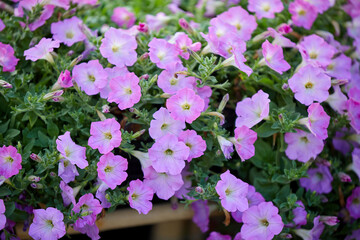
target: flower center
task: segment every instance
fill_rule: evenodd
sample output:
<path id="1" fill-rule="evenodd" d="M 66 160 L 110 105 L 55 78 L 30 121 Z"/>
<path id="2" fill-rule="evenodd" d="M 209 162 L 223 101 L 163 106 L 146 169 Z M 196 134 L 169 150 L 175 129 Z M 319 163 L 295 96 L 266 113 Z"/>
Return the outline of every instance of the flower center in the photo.
<path id="1" fill-rule="evenodd" d="M 69 157 L 69 156 L 71 153 L 69 149 L 65 149 L 65 156 L 68 157 Z M 64 165 L 65 165 L 65 164 L 64 163 Z"/>
<path id="2" fill-rule="evenodd" d="M 108 166 L 105 167 L 104 172 L 108 173 L 112 171 L 113 169 L 113 167 L 108 165 Z"/>
<path id="3" fill-rule="evenodd" d="M 261 225 L 265 226 L 266 227 L 270 226 L 269 225 L 269 221 L 268 223 L 267 219 L 264 219 L 260 220 Z"/>
<path id="4" fill-rule="evenodd" d="M 164 51 L 160 51 L 157 53 L 157 57 L 161 60 L 163 60 L 165 56 L 166 55 Z"/>
<path id="5" fill-rule="evenodd" d="M 66 34 L 66 38 L 71 39 L 74 37 L 74 33 L 70 31 L 71 32 L 67 32 Z"/>
<path id="6" fill-rule="evenodd" d="M 129 88 L 125 88 L 125 93 L 129 95 L 132 94 L 132 90 Z"/>
<path id="7" fill-rule="evenodd" d="M 88 80 L 92 82 L 95 82 L 96 79 L 95 79 L 94 75 L 90 74 L 92 75 L 88 75 Z"/>
<path id="8" fill-rule="evenodd" d="M 302 10 L 298 11 L 298 15 L 301 16 L 305 16 L 306 15 L 306 11 L 304 9 L 300 9 Z"/>
<path id="9" fill-rule="evenodd" d="M 53 220 L 46 220 L 46 225 L 52 228 L 54 227 L 54 225 L 52 221 Z"/>
<path id="10" fill-rule="evenodd" d="M 161 130 L 166 130 L 168 126 L 168 124 L 164 123 L 163 125 L 162 123 Z"/>
<path id="11" fill-rule="evenodd" d="M 83 211 L 84 209 L 85 211 L 89 209 L 89 206 L 85 204 L 84 204 L 79 208 Z"/>
<path id="12" fill-rule="evenodd" d="M 228 188 L 225 190 L 226 197 L 227 196 L 229 196 L 232 192 L 232 190 Z"/>
<path id="13" fill-rule="evenodd" d="M 69 165 L 69 161 L 68 160 L 64 160 L 64 164 L 63 162 L 65 168 Z"/>
<path id="14" fill-rule="evenodd" d="M 191 149 L 192 147 L 192 145 L 188 142 L 184 144 Z"/>
<path id="15" fill-rule="evenodd" d="M 240 31 L 242 29 L 242 25 L 240 23 L 236 23 L 235 26 L 238 31 Z"/>
<path id="16" fill-rule="evenodd" d="M 120 48 L 119 46 L 115 45 L 113 46 L 111 47 L 113 48 L 111 48 L 114 53 L 118 52 Z"/>
<path id="17" fill-rule="evenodd" d="M 318 54 L 314 52 L 310 52 L 309 57 L 312 59 L 316 59 L 318 56 Z"/>
<path id="18" fill-rule="evenodd" d="M 305 142 L 303 143 L 308 143 L 309 141 L 307 137 L 305 136 L 303 137 L 301 137 L 301 141 Z"/>
<path id="19" fill-rule="evenodd" d="M 360 199 L 358 198 L 354 198 L 356 199 L 353 199 L 352 203 L 356 205 L 360 204 Z"/>
<path id="20" fill-rule="evenodd" d="M 178 81 L 176 80 L 178 79 L 172 78 L 170 81 L 170 85 L 172 85 L 172 86 L 176 85 Z"/>
<path id="21" fill-rule="evenodd" d="M 172 155 L 173 153 L 173 151 L 171 149 L 167 149 L 167 151 L 166 149 L 164 153 L 167 155 Z"/>
<path id="22" fill-rule="evenodd" d="M 110 132 L 106 132 L 105 134 L 104 132 L 104 137 L 109 140 L 113 139 L 112 138 L 112 134 Z"/>
<path id="23" fill-rule="evenodd" d="M 332 64 L 328 65 L 327 69 L 329 70 L 333 70 L 335 66 L 333 65 L 335 64 Z"/>
<path id="24" fill-rule="evenodd" d="M 305 85 L 306 90 L 307 89 L 309 89 L 313 88 L 313 83 L 309 82 L 308 81 Z"/>
<path id="25" fill-rule="evenodd" d="M 317 171 L 316 176 L 319 180 L 323 179 L 323 174 L 318 172 Z"/>
<path id="26" fill-rule="evenodd" d="M 12 157 L 8 156 L 9 157 L 5 157 L 5 162 L 12 163 L 14 162 L 14 159 Z"/>
<path id="27" fill-rule="evenodd" d="M 186 103 L 181 106 L 183 110 L 190 110 L 191 106 L 187 103 Z"/>
<path id="28" fill-rule="evenodd" d="M 264 3 L 262 7 L 263 11 L 268 12 L 271 8 L 269 4 L 270 3 L 265 3 L 265 5 Z"/>

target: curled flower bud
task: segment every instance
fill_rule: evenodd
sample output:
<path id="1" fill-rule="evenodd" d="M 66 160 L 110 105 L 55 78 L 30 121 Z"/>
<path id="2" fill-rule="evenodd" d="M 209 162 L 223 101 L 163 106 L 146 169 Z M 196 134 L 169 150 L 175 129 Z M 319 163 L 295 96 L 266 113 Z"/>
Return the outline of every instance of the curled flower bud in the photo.
<path id="1" fill-rule="evenodd" d="M 145 74 L 141 76 L 140 79 L 140 80 L 145 79 L 143 80 L 148 80 L 149 79 L 149 75 L 147 74 Z"/>
<path id="2" fill-rule="evenodd" d="M 70 68 L 72 68 L 76 65 L 82 60 L 84 56 L 82 55 L 80 55 L 74 59 L 70 64 Z"/>
<path id="3" fill-rule="evenodd" d="M 339 221 L 339 219 L 335 216 L 320 216 L 320 221 L 321 221 L 330 226 L 332 226 L 336 225 Z"/>
<path id="4" fill-rule="evenodd" d="M 108 105 L 103 105 L 102 108 L 102 113 L 109 113 L 110 111 L 110 106 Z"/>
<path id="5" fill-rule="evenodd" d="M 0 87 L 8 88 L 12 88 L 12 85 L 9 83 L 3 80 L 0 80 Z"/>
<path id="6" fill-rule="evenodd" d="M 203 194 L 205 192 L 203 188 L 201 186 L 197 186 L 195 189 L 196 192 L 200 194 Z"/>
<path id="7" fill-rule="evenodd" d="M 28 177 L 28 181 L 35 182 L 39 182 L 40 181 L 40 177 L 32 175 Z"/>
<path id="8" fill-rule="evenodd" d="M 147 52 L 145 53 L 141 56 L 140 57 L 140 61 L 142 61 L 149 58 L 149 53 Z"/>
<path id="9" fill-rule="evenodd" d="M 38 183 L 31 183 L 30 186 L 35 189 L 42 189 L 43 187 L 43 185 Z"/>
<path id="10" fill-rule="evenodd" d="M 61 96 L 63 94 L 63 90 L 56 90 L 58 91 L 51 92 L 46 94 L 43 98 L 43 100 L 46 100 L 44 101 L 48 100 Z"/>
<path id="11" fill-rule="evenodd" d="M 289 89 L 289 85 L 286 83 L 285 82 L 282 86 L 282 89 L 285 90 Z"/>
<path id="12" fill-rule="evenodd" d="M 132 135 L 132 138 L 135 139 L 139 137 L 144 134 L 146 130 L 144 129 L 141 130 L 137 132 Z"/>
<path id="13" fill-rule="evenodd" d="M 41 158 L 37 155 L 35 153 L 31 153 L 30 155 L 30 159 L 35 160 L 33 161 L 40 162 L 41 160 Z"/>
<path id="14" fill-rule="evenodd" d="M 146 23 L 142 23 L 140 22 L 137 28 L 138 31 L 144 33 L 148 33 L 148 29 L 149 31 L 148 26 Z"/>
<path id="15" fill-rule="evenodd" d="M 50 176 L 52 177 L 56 177 L 58 175 L 54 172 L 50 172 Z"/>
<path id="16" fill-rule="evenodd" d="M 223 96 L 222 100 L 219 105 L 218 110 L 218 112 L 222 112 L 226 105 L 229 100 L 229 94 L 227 94 Z"/>
<path id="17" fill-rule="evenodd" d="M 347 174 L 343 172 L 339 172 L 338 175 L 339 178 L 341 182 L 352 182 L 352 181 L 351 177 Z"/>

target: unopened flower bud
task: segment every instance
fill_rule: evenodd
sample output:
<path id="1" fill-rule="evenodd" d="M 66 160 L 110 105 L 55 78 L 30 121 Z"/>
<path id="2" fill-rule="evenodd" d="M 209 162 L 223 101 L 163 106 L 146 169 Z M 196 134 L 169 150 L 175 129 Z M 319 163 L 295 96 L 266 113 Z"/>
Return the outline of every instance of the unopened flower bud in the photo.
<path id="1" fill-rule="evenodd" d="M 70 64 L 70 68 L 72 68 L 76 65 L 83 59 L 83 55 L 80 55 L 74 59 Z"/>
<path id="2" fill-rule="evenodd" d="M 331 83 L 332 86 L 341 85 L 347 84 L 349 81 L 348 79 L 333 79 L 332 78 Z"/>
<path id="3" fill-rule="evenodd" d="M 142 23 L 140 22 L 137 28 L 138 31 L 143 33 L 147 33 L 149 29 L 148 30 L 148 25 L 146 23 Z"/>
<path id="4" fill-rule="evenodd" d="M 293 28 L 292 30 L 291 25 L 284 23 L 280 25 L 277 29 L 277 31 L 281 34 L 287 34 L 293 31 Z"/>
<path id="5" fill-rule="evenodd" d="M 39 182 L 40 181 L 40 177 L 32 175 L 28 177 L 28 181 L 35 182 Z"/>
<path id="6" fill-rule="evenodd" d="M 146 130 L 144 129 L 141 130 L 137 132 L 132 135 L 132 138 L 135 139 L 139 137 L 144 134 Z"/>
<path id="7" fill-rule="evenodd" d="M 102 113 L 109 113 L 110 111 L 110 106 L 108 105 L 103 105 L 102 108 Z"/>
<path id="8" fill-rule="evenodd" d="M 339 178 L 341 182 L 352 182 L 352 181 L 351 177 L 347 174 L 343 172 L 339 172 L 338 175 Z"/>
<path id="9" fill-rule="evenodd" d="M 44 94 L 43 100 L 49 100 L 54 98 L 57 97 L 61 96 L 63 94 L 63 90 L 59 90 L 55 91 L 48 93 L 45 95 Z"/>
<path id="10" fill-rule="evenodd" d="M 30 159 L 31 159 L 37 162 L 41 162 L 41 158 L 37 155 L 35 153 L 31 153 L 30 155 Z"/>
<path id="11" fill-rule="evenodd" d="M 320 216 L 320 221 L 321 221 L 330 226 L 332 226 L 336 225 L 339 221 L 339 219 L 335 216 Z"/>
<path id="12" fill-rule="evenodd" d="M 222 112 L 226 105 L 229 100 L 229 94 L 225 94 L 227 95 L 224 95 L 221 102 L 220 103 L 217 111 L 220 112 Z"/>
<path id="13" fill-rule="evenodd" d="M 55 97 L 51 100 L 55 102 L 60 102 L 64 101 L 64 98 L 62 97 Z"/>
<path id="14" fill-rule="evenodd" d="M 71 49 L 69 52 L 68 50 L 67 56 L 72 56 L 74 53 L 73 49 L 72 51 Z"/>
<path id="15" fill-rule="evenodd" d="M 43 185 L 38 183 L 31 183 L 30 186 L 35 189 L 42 189 L 43 187 Z"/>
<path id="16" fill-rule="evenodd" d="M 144 53 L 144 54 L 140 56 L 140 61 L 144 61 L 144 60 L 149 58 L 149 53 L 148 52 Z"/>
<path id="17" fill-rule="evenodd" d="M 147 74 L 143 74 L 145 75 L 140 76 L 140 81 L 141 79 L 148 80 L 149 79 L 149 75 Z"/>
<path id="18" fill-rule="evenodd" d="M 12 85 L 9 83 L 3 80 L 0 80 L 0 86 L 6 88 L 12 88 Z"/>
<path id="19" fill-rule="evenodd" d="M 162 98 L 169 98 L 172 96 L 170 95 L 172 94 L 164 93 L 159 96 Z"/>
<path id="20" fill-rule="evenodd" d="M 286 83 L 285 82 L 282 86 L 282 89 L 285 90 L 289 89 L 289 85 Z"/>
<path id="21" fill-rule="evenodd" d="M 203 194 L 205 192 L 203 188 L 201 186 L 197 186 L 195 189 L 196 192 L 200 194 Z"/>
<path id="22" fill-rule="evenodd" d="M 50 172 L 50 176 L 52 177 L 56 177 L 58 175 L 54 172 Z"/>

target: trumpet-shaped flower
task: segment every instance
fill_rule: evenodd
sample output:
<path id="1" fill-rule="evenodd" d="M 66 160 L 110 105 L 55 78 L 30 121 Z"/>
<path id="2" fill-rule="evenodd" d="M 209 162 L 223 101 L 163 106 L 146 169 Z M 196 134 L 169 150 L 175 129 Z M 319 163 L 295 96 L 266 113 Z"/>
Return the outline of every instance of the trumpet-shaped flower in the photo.
<path id="1" fill-rule="evenodd" d="M 81 213 L 82 216 L 78 219 L 76 221 L 74 225 L 74 226 L 78 228 L 82 228 L 86 226 L 87 225 L 94 225 L 96 218 L 97 214 L 99 214 L 102 210 L 99 200 L 95 199 L 93 195 L 94 194 L 88 193 L 82 196 L 81 196 L 79 200 L 72 209 L 75 213 Z"/>
<path id="2" fill-rule="evenodd" d="M 15 68 L 19 60 L 19 59 L 15 57 L 14 53 L 15 53 L 13 48 L 8 44 L 4 44 L 0 42 L 0 66 L 4 67 L 2 69 L 3 72 L 11 72 L 15 71 Z"/>
<path id="3" fill-rule="evenodd" d="M 157 139 L 169 133 L 176 135 L 178 135 L 185 127 L 185 122 L 177 120 L 174 119 L 166 108 L 161 107 L 158 111 L 153 114 L 154 119 L 150 122 L 149 134 L 153 139 Z"/>
<path id="4" fill-rule="evenodd" d="M 294 0 L 296 1 L 290 3 L 289 6 L 289 11 L 292 16 L 292 20 L 294 24 L 295 25 L 299 27 L 303 27 L 306 29 L 310 30 L 313 24 L 317 17 L 317 12 L 314 6 L 310 4 L 304 0 Z"/>
<path id="5" fill-rule="evenodd" d="M 331 63 L 327 66 L 326 71 L 327 74 L 333 78 L 350 80 L 351 78 L 351 58 L 350 58 L 343 54 L 341 54 L 341 55 L 331 60 Z"/>
<path id="6" fill-rule="evenodd" d="M 198 226 L 203 233 L 209 230 L 209 217 L 210 213 L 208 203 L 207 205 L 207 200 L 197 200 L 191 204 L 191 208 L 193 209 L 194 215 L 192 219 L 194 223 Z"/>
<path id="7" fill-rule="evenodd" d="M 234 143 L 235 147 L 235 149 L 240 157 L 242 162 L 248 159 L 249 159 L 255 155 L 255 149 L 254 144 L 257 138 L 257 133 L 245 126 L 240 126 L 242 127 L 237 127 L 235 130 L 235 135 L 233 143 Z"/>
<path id="8" fill-rule="evenodd" d="M 5 147 L 7 146 L 4 146 L 0 147 L 0 176 L 2 176 L 6 178 L 9 178 L 13 176 L 18 174 L 20 169 L 22 169 L 22 158 L 20 154 L 15 147 L 11 146 Z"/>
<path id="9" fill-rule="evenodd" d="M 318 167 L 316 168 L 312 168 L 307 171 L 308 177 L 306 178 L 301 178 L 300 181 L 300 185 L 306 189 L 307 190 L 315 191 L 319 194 L 326 194 L 330 193 L 332 189 L 332 185 L 331 184 L 333 180 L 333 178 L 328 167 L 324 165 L 318 165 Z"/>
<path id="10" fill-rule="evenodd" d="M 74 16 L 72 18 L 57 22 L 51 24 L 51 32 L 53 35 L 53 39 L 57 40 L 62 43 L 70 47 L 71 46 L 75 43 L 78 42 L 84 41 L 86 38 L 85 34 L 80 29 L 79 25 L 82 24 L 82 20 Z"/>
<path id="11" fill-rule="evenodd" d="M 225 138 L 219 135 L 217 137 L 218 142 L 223 153 L 226 159 L 230 159 L 231 158 L 231 154 L 234 150 L 233 147 L 233 143 Z"/>
<path id="12" fill-rule="evenodd" d="M 318 103 L 312 103 L 308 108 L 308 117 L 299 120 L 300 123 L 305 125 L 314 135 L 320 139 L 325 140 L 328 136 L 327 129 L 329 125 L 330 121 L 330 117 L 327 115 L 322 106 Z"/>
<path id="13" fill-rule="evenodd" d="M 348 210 L 350 214 L 350 216 L 354 218 L 355 219 L 359 219 L 360 217 L 360 187 L 356 187 L 352 192 L 352 193 L 347 199 L 346 203 L 346 207 Z"/>
<path id="14" fill-rule="evenodd" d="M 281 0 L 249 0 L 248 10 L 251 12 L 255 12 L 256 15 L 258 19 L 265 18 L 275 18 L 275 13 L 280 13 L 284 8 L 283 4 L 282 4 Z"/>
<path id="15" fill-rule="evenodd" d="M 60 44 L 60 42 L 56 40 L 54 40 L 47 38 L 42 38 L 38 44 L 31 48 L 23 52 L 26 60 L 36 61 L 40 59 L 48 60 L 51 64 L 52 63 L 54 62 L 52 57 L 51 52 L 53 52 L 55 48 L 59 48 Z"/>
<path id="16" fill-rule="evenodd" d="M 68 183 L 75 180 L 75 177 L 79 175 L 79 174 L 75 165 L 70 162 L 69 160 L 65 159 L 60 159 L 58 169 L 58 176 L 66 183 Z"/>
<path id="17" fill-rule="evenodd" d="M 177 32 L 174 36 L 172 40 L 180 53 L 180 56 L 187 60 L 189 59 L 190 55 L 190 53 L 188 52 L 188 48 L 189 49 L 194 52 L 196 52 L 200 50 L 201 48 L 201 43 L 199 42 L 193 43 L 186 33 L 182 32 Z"/>
<path id="18" fill-rule="evenodd" d="M 114 67 L 112 68 L 105 68 L 105 72 L 106 71 L 108 75 L 108 79 L 107 83 L 105 87 L 100 89 L 100 97 L 106 99 L 109 97 L 109 93 L 111 92 L 110 83 L 112 79 L 116 77 L 125 75 L 130 72 L 128 70 L 126 67 Z"/>
<path id="19" fill-rule="evenodd" d="M 113 10 L 113 14 L 110 19 L 120 27 L 127 28 L 129 28 L 133 26 L 136 20 L 135 14 L 129 11 L 124 7 L 117 7 Z"/>
<path id="20" fill-rule="evenodd" d="M 272 69 L 280 74 L 290 69 L 291 67 L 284 58 L 283 54 L 283 50 L 281 46 L 271 44 L 267 39 L 262 45 L 263 50 L 262 51 L 266 65 L 270 67 Z"/>
<path id="21" fill-rule="evenodd" d="M 121 183 L 125 181 L 128 175 L 125 171 L 126 171 L 128 167 L 128 163 L 126 159 L 118 155 L 115 155 L 111 152 L 108 153 L 100 157 L 100 161 L 97 163 L 97 167 L 98 177 L 108 185 L 111 189 L 115 189 L 117 185 L 121 185 Z"/>
<path id="22" fill-rule="evenodd" d="M 143 182 L 138 179 L 137 180 L 131 181 L 128 188 L 127 189 L 129 192 L 128 200 L 129 200 L 130 207 L 137 210 L 140 214 L 146 214 L 152 209 L 152 205 L 151 201 L 153 198 L 154 193 L 153 189 L 144 184 Z"/>
<path id="23" fill-rule="evenodd" d="M 157 67 L 164 69 L 167 69 L 170 64 L 174 64 L 179 63 L 181 64 L 181 61 L 178 55 L 180 53 L 177 47 L 163 39 L 161 39 L 153 38 L 148 45 L 149 47 L 149 56 L 151 61 L 157 65 Z"/>
<path id="24" fill-rule="evenodd" d="M 347 107 L 346 105 L 347 101 L 348 100 L 346 96 L 342 91 L 340 87 L 340 86 L 337 85 L 332 87 L 334 91 L 332 95 L 331 93 L 326 101 L 331 107 L 332 108 L 339 113 L 342 114 L 346 111 Z"/>
<path id="25" fill-rule="evenodd" d="M 179 141 L 183 142 L 190 149 L 189 154 L 189 158 L 188 156 L 187 160 L 189 163 L 192 159 L 197 158 L 203 155 L 206 149 L 206 143 L 201 136 L 197 135 L 196 131 L 192 130 L 188 130 L 181 132 L 179 135 Z"/>
<path id="26" fill-rule="evenodd" d="M 76 203 L 74 194 L 74 190 L 63 181 L 61 181 L 59 187 L 60 185 L 61 192 L 62 190 L 61 196 L 62 194 L 63 202 L 65 207 L 69 206 L 72 203 L 74 206 Z"/>

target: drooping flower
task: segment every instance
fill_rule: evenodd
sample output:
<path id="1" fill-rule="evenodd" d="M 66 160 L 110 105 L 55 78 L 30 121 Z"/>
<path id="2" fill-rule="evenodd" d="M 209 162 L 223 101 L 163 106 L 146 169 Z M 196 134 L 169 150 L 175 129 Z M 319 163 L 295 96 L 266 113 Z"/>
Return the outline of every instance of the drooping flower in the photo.
<path id="1" fill-rule="evenodd" d="M 291 67 L 284 58 L 283 54 L 283 50 L 280 46 L 271 44 L 267 39 L 262 45 L 263 50 L 262 51 L 266 65 L 272 69 L 280 74 L 290 69 Z"/>
<path id="2" fill-rule="evenodd" d="M 204 232 L 208 231 L 209 227 L 209 217 L 210 213 L 209 208 L 207 204 L 207 200 L 197 200 L 191 204 L 191 206 L 194 212 L 194 215 L 192 219 L 195 224 L 199 227 L 202 232 Z"/>
<path id="3" fill-rule="evenodd" d="M 249 208 L 248 201 L 246 197 L 248 190 L 248 184 L 237 178 L 233 175 L 232 175 L 228 169 L 226 172 L 220 175 L 221 180 L 219 180 L 215 188 L 215 189 L 219 196 L 221 201 L 221 205 L 229 212 L 241 211 L 242 212 Z"/>
<path id="4" fill-rule="evenodd" d="M 83 91 L 88 95 L 94 95 L 99 93 L 101 89 L 105 87 L 107 83 L 107 73 L 99 62 L 99 60 L 92 60 L 87 63 L 82 63 L 74 67 L 72 72 L 73 74 L 73 78 L 74 80 Z"/>
<path id="5" fill-rule="evenodd" d="M 309 177 L 300 179 L 300 185 L 306 189 L 308 190 L 315 191 L 319 194 L 327 194 L 331 192 L 332 188 L 331 184 L 333 180 L 333 178 L 328 167 L 324 165 L 319 165 L 317 166 L 319 167 L 315 168 L 308 169 L 307 173 Z"/>
<path id="6" fill-rule="evenodd" d="M 242 219 L 244 223 L 241 229 L 241 234 L 242 238 L 247 239 L 264 239 L 269 240 L 273 238 L 273 237 L 281 232 L 284 226 L 281 217 L 278 213 L 278 208 L 274 206 L 272 202 L 264 202 L 257 205 L 253 206 L 246 210 L 243 214 Z"/>
<path id="7" fill-rule="evenodd" d="M 75 180 L 75 177 L 79 175 L 79 174 L 75 165 L 70 162 L 69 160 L 65 159 L 60 159 L 59 162 L 58 172 L 58 176 L 66 183 L 68 183 Z"/>
<path id="8" fill-rule="evenodd" d="M 128 167 L 128 163 L 126 159 L 118 155 L 115 155 L 111 152 L 108 153 L 100 157 L 100 161 L 97 163 L 97 167 L 98 177 L 108 185 L 111 189 L 115 189 L 117 185 L 121 185 L 121 183 L 125 181 L 128 175 L 125 171 L 126 171 Z"/>
<path id="9" fill-rule="evenodd" d="M 193 43 L 186 33 L 182 32 L 177 32 L 174 36 L 170 41 L 170 42 L 175 44 L 175 45 L 178 49 L 180 56 L 187 60 L 189 59 L 190 55 L 190 53 L 188 52 L 188 48 L 189 49 L 194 52 L 196 52 L 200 50 L 201 48 L 201 43 L 199 42 Z"/>
<path id="10" fill-rule="evenodd" d="M 40 59 L 43 59 L 49 61 L 50 63 L 54 63 L 53 56 L 52 58 L 51 52 L 53 52 L 55 48 L 59 48 L 60 44 L 60 42 L 56 40 L 54 40 L 47 38 L 42 38 L 38 44 L 33 47 L 29 49 L 24 51 L 24 55 L 26 60 L 36 61 Z"/>
<path id="11" fill-rule="evenodd" d="M 249 159 L 255 155 L 255 149 L 254 144 L 257 138 L 257 133 L 245 126 L 240 126 L 242 127 L 237 127 L 235 130 L 235 136 L 233 140 L 233 142 L 236 151 L 240 157 L 242 162 L 248 159 Z"/>
<path id="12" fill-rule="evenodd" d="M 316 216 L 313 221 L 314 225 L 312 229 L 308 230 L 304 229 L 295 229 L 294 232 L 303 239 L 306 240 L 316 240 L 320 239 L 320 237 L 325 227 L 323 223 L 321 222 L 320 221 L 320 216 Z"/>
<path id="13" fill-rule="evenodd" d="M 164 172 L 171 175 L 175 175 L 180 174 L 185 166 L 185 161 L 189 156 L 189 148 L 182 142 L 180 142 L 176 136 L 171 134 L 168 134 L 156 140 L 152 147 L 148 150 L 149 154 L 149 157 L 152 162 L 152 166 L 156 171 L 160 173 Z"/>
<path id="14" fill-rule="evenodd" d="M 174 195 L 176 191 L 180 189 L 184 183 L 181 174 L 174 175 L 170 175 L 165 173 L 158 173 L 151 167 L 148 168 L 143 170 L 144 174 L 144 184 L 148 186 L 153 189 L 156 194 L 160 199 L 167 200 Z"/>
<path id="15" fill-rule="evenodd" d="M 102 43 L 99 49 L 101 53 L 101 55 L 105 58 L 111 63 L 115 65 L 120 67 L 127 66 L 132 66 L 137 60 L 137 54 L 135 50 L 137 47 L 137 43 L 135 37 L 130 35 L 126 33 L 120 29 L 116 29 L 111 27 L 105 34 L 103 40 L 102 38 Z"/>
<path id="16" fill-rule="evenodd" d="M 161 107 L 158 111 L 153 114 L 153 118 L 154 118 L 150 123 L 149 133 L 150 135 L 153 139 L 157 139 L 169 133 L 176 135 L 178 135 L 185 127 L 185 122 L 177 120 L 174 119 L 166 108 Z"/>
<path id="17" fill-rule="evenodd" d="M 111 102 L 116 102 L 121 110 L 123 110 L 131 107 L 135 104 L 139 102 L 141 97 L 141 89 L 139 85 L 139 78 L 133 73 L 128 73 L 125 75 L 119 76 L 111 79 L 110 82 L 110 86 L 111 90 L 108 97 L 108 101 Z"/>
<path id="18" fill-rule="evenodd" d="M 232 142 L 223 137 L 219 135 L 217 135 L 217 139 L 219 143 L 221 149 L 226 159 L 230 159 L 231 157 L 231 153 L 234 151 Z"/>
<path id="19" fill-rule="evenodd" d="M 63 73 L 63 71 L 61 72 L 57 81 L 57 83 L 60 87 L 64 88 L 68 88 L 73 86 L 72 78 L 71 75 L 70 71 L 66 70 Z"/>
<path id="20" fill-rule="evenodd" d="M 148 45 L 149 47 L 149 56 L 151 61 L 157 65 L 157 67 L 164 69 L 167 69 L 169 64 L 173 64 L 180 63 L 181 65 L 181 61 L 179 57 L 178 58 L 179 51 L 176 46 L 170 43 L 163 39 L 161 39 L 153 38 Z"/>
<path id="21" fill-rule="evenodd" d="M 146 214 L 152 209 L 152 205 L 151 201 L 153 197 L 154 193 L 153 189 L 144 184 L 143 182 L 138 179 L 134 180 L 129 183 L 129 187 L 127 189 L 129 192 L 128 200 L 129 200 L 130 207 L 137 210 L 140 214 Z"/>
<path id="22" fill-rule="evenodd" d="M 88 141 L 88 145 L 92 148 L 94 149 L 98 149 L 101 154 L 105 154 L 113 150 L 114 148 L 119 147 L 122 139 L 121 136 L 120 125 L 116 120 L 115 118 L 110 118 L 112 119 L 107 119 L 103 121 L 96 122 L 92 122 L 91 124 L 90 133 L 91 135 Z"/>
<path id="23" fill-rule="evenodd" d="M 310 4 L 304 0 L 294 0 L 296 1 L 290 3 L 289 6 L 289 11 L 292 16 L 292 20 L 295 26 L 303 27 L 306 29 L 310 30 L 313 24 L 317 17 L 317 12 L 315 8 Z"/>
<path id="24" fill-rule="evenodd" d="M 66 45 L 70 47 L 71 46 L 75 43 L 78 42 L 84 41 L 86 38 L 85 34 L 82 32 L 79 26 L 82 22 L 83 21 L 75 16 L 71 17 L 73 18 L 62 20 L 64 21 L 55 22 L 51 24 L 51 32 L 53 35 L 53 39 L 65 44 Z"/>
<path id="25" fill-rule="evenodd" d="M 86 226 L 87 225 L 94 225 L 95 221 L 96 221 L 96 217 L 102 210 L 99 200 L 95 199 L 93 195 L 94 194 L 88 193 L 80 197 L 79 201 L 76 203 L 72 209 L 75 213 L 81 213 L 82 216 L 78 219 L 76 221 L 74 225 L 74 226 L 78 228 L 82 228 Z"/>
<path id="26" fill-rule="evenodd" d="M 7 147 L 5 146 L 0 147 L 0 176 L 4 176 L 6 179 L 18 174 L 20 169 L 22 169 L 22 158 L 20 153 L 18 153 L 17 149 L 11 145 Z"/>
<path id="27" fill-rule="evenodd" d="M 5 227 L 6 222 L 6 218 L 5 213 L 4 215 L 6 209 L 5 208 L 5 207 L 3 199 L 0 199 L 0 230 L 4 229 Z"/>
<path id="28" fill-rule="evenodd" d="M 206 240 L 231 240 L 231 236 L 229 235 L 223 235 L 217 232 L 211 232 L 209 236 Z"/>
<path id="29" fill-rule="evenodd" d="M 14 53 L 15 53 L 13 48 L 8 44 L 4 44 L 0 42 L 0 66 L 4 67 L 2 69 L 3 72 L 11 72 L 15 71 L 15 68 L 19 60 L 19 59 L 15 57 Z"/>
<path id="30" fill-rule="evenodd" d="M 348 80 L 351 79 L 351 58 L 350 58 L 343 54 L 341 54 L 341 55 L 331 60 L 331 63 L 328 65 L 326 69 L 326 73 L 330 76 L 339 79 L 344 79 Z"/>
<path id="31" fill-rule="evenodd" d="M 87 165 L 88 167 L 88 163 L 86 159 L 86 148 L 78 145 L 71 139 L 70 132 L 68 131 L 64 133 L 64 135 L 59 136 L 57 140 L 56 139 L 57 149 L 65 159 L 70 161 L 72 164 L 76 165 L 83 170 Z"/>
<path id="32" fill-rule="evenodd" d="M 62 194 L 63 202 L 65 207 L 69 206 L 72 203 L 74 206 L 76 203 L 74 194 L 74 190 L 63 181 L 61 181 L 59 186 L 62 191 L 61 196 Z"/>
<path id="33" fill-rule="evenodd" d="M 269 114 L 269 105 L 270 101 L 268 97 L 269 97 L 269 95 L 261 90 L 260 90 L 250 98 L 247 98 L 237 103 L 236 108 L 237 119 L 236 120 L 236 127 L 246 126 L 250 128 L 257 124 L 258 123 L 265 118 L 267 118 Z"/>
<path id="34" fill-rule="evenodd" d="M 275 13 L 280 13 L 284 8 L 283 4 L 282 4 L 281 0 L 260 0 L 262 1 L 256 0 L 249 0 L 248 10 L 251 12 L 255 12 L 256 15 L 258 19 L 265 18 L 275 18 Z"/>
<path id="35" fill-rule="evenodd" d="M 308 108 L 308 117 L 306 118 L 300 119 L 299 122 L 300 123 L 306 126 L 310 131 L 312 133 L 317 137 L 320 139 L 325 140 L 328 136 L 327 129 L 329 125 L 330 121 L 330 117 L 327 115 L 322 106 L 318 103 L 312 103 Z"/>
<path id="36" fill-rule="evenodd" d="M 360 217 L 360 187 L 356 187 L 352 192 L 352 193 L 347 199 L 346 203 L 346 207 L 349 212 L 351 217 L 355 219 L 359 219 Z"/>
<path id="37" fill-rule="evenodd" d="M 192 159 L 197 158 L 203 155 L 206 149 L 206 143 L 201 136 L 197 135 L 196 131 L 192 130 L 187 130 L 182 132 L 178 135 L 179 141 L 183 142 L 190 149 L 189 154 L 189 158 L 188 156 L 187 160 L 189 163 Z"/>
<path id="38" fill-rule="evenodd" d="M 29 234 L 33 239 L 38 240 L 45 239 L 54 240 L 62 238 L 66 233 L 66 229 L 65 225 L 63 221 L 64 217 L 63 213 L 57 209 L 52 207 L 48 207 L 47 209 L 36 209 L 32 212 L 34 212 L 34 218 L 32 223 L 29 229 Z"/>
<path id="39" fill-rule="evenodd" d="M 166 106 L 168 109 L 171 115 L 175 120 L 186 121 L 187 123 L 191 123 L 199 117 L 204 108 L 204 100 L 199 96 L 191 89 L 187 88 L 183 88 L 185 89 L 180 90 L 174 95 L 169 98 L 166 102 Z"/>
<path id="40" fill-rule="evenodd" d="M 347 100 L 348 100 L 346 96 L 342 91 L 340 87 L 341 86 L 335 85 L 337 86 L 333 86 L 333 94 L 330 94 L 326 101 L 331 107 L 332 108 L 339 113 L 342 114 L 347 110 L 347 105 L 346 107 Z"/>
<path id="41" fill-rule="evenodd" d="M 322 70 L 311 65 L 307 65 L 299 70 L 298 72 L 294 74 L 292 78 L 288 80 L 289 85 L 291 90 L 294 92 L 295 96 L 294 96 L 296 100 L 305 105 L 309 105 L 315 101 L 322 102 L 328 98 L 329 94 L 328 90 L 330 89 L 331 85 L 331 78 L 325 74 Z"/>
<path id="42" fill-rule="evenodd" d="M 129 11 L 124 7 L 116 7 L 113 11 L 113 15 L 111 16 L 111 20 L 116 23 L 119 27 L 125 28 L 129 28 L 133 26 L 136 20 L 135 14 Z"/>

